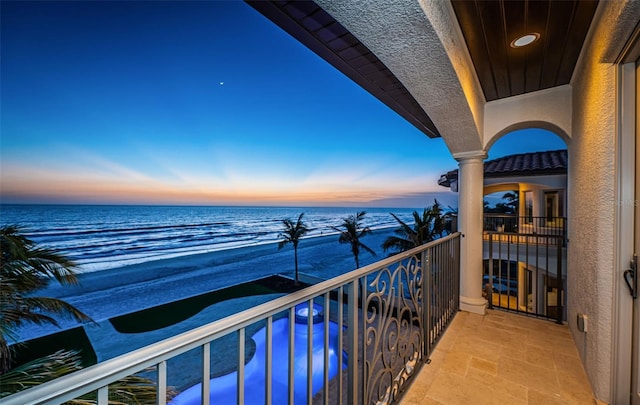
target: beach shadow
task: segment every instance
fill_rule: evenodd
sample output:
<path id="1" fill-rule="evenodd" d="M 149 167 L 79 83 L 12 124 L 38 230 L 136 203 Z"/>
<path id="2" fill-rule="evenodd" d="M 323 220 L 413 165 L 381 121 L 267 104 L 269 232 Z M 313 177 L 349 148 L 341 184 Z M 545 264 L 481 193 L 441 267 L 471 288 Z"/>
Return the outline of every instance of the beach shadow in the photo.
<path id="1" fill-rule="evenodd" d="M 232 299 L 259 295 L 283 293 L 287 294 L 308 286 L 307 284 L 301 283 L 297 285 L 291 279 L 278 275 L 274 275 L 260 279 L 209 292 L 195 296 L 171 302 L 146 309 L 108 319 L 118 333 L 144 333 L 164 328 L 186 320 L 212 305 L 221 302 Z"/>

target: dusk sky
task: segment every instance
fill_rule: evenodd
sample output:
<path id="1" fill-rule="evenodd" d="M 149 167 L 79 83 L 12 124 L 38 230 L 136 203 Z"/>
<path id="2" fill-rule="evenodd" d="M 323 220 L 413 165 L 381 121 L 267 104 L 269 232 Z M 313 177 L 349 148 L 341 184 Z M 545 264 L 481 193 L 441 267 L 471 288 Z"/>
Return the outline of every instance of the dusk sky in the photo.
<path id="1" fill-rule="evenodd" d="M 1 109 L 0 196 L 3 203 L 98 203 L 240 205 L 336 205 L 418 207 L 430 204 L 436 195 L 450 205 L 457 197 L 436 184 L 440 174 L 458 167 L 441 139 L 431 139 L 243 2 L 1 2 Z M 488 155 L 492 158 L 514 153 L 565 148 L 564 143 L 553 134 L 532 131 L 524 136 L 508 136 L 497 142 Z"/>

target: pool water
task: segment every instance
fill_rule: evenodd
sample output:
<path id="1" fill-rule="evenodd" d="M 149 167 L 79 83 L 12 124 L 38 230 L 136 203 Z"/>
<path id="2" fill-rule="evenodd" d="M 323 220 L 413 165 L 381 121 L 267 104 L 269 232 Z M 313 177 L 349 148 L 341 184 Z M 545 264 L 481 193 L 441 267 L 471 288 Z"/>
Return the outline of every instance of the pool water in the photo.
<path id="1" fill-rule="evenodd" d="M 272 327 L 273 342 L 272 347 L 272 403 L 277 404 L 288 403 L 289 345 L 289 319 L 285 317 L 273 322 Z M 294 404 L 306 404 L 307 392 L 307 355 L 308 327 L 306 317 L 308 310 L 307 304 L 300 304 L 296 309 L 296 319 L 294 327 Z M 266 327 L 262 327 L 252 336 L 255 346 L 255 354 L 244 367 L 245 404 L 261 404 L 265 402 Z M 321 306 L 314 306 L 312 336 L 312 396 L 322 389 L 324 382 L 324 324 L 322 320 Z M 237 370 L 230 373 L 210 380 L 210 404 L 236 404 L 237 390 Z M 328 375 L 330 380 L 338 374 L 338 356 L 343 355 L 343 367 L 346 367 L 346 359 L 338 345 L 338 324 L 329 321 Z M 190 387 L 179 394 L 171 401 L 171 405 L 182 405 L 201 404 L 201 383 Z"/>

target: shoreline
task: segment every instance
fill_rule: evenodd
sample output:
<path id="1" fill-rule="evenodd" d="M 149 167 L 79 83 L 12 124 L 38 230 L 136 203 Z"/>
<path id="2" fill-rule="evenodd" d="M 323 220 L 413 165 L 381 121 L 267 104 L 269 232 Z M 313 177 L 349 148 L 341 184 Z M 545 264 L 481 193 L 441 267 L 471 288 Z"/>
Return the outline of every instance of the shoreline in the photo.
<path id="1" fill-rule="evenodd" d="M 116 287 L 128 282 L 143 282 L 173 275 L 180 269 L 187 273 L 197 270 L 219 266 L 224 266 L 248 260 L 254 260 L 260 257 L 278 254 L 291 255 L 291 268 L 280 273 L 294 272 L 293 253 L 293 247 L 289 244 L 279 251 L 277 247 L 278 241 L 267 242 L 205 252 L 193 253 L 153 260 L 95 271 L 77 272 L 79 285 L 73 286 L 61 286 L 53 283 L 43 291 L 49 291 L 58 293 L 54 297 L 63 298 L 103 289 Z M 342 250 L 347 250 L 352 262 L 354 261 L 349 246 L 338 242 L 339 233 L 325 234 L 302 238 L 298 247 L 300 271 L 304 264 L 313 267 L 312 259 L 318 254 L 317 249 L 321 247 L 331 248 L 332 241 L 336 248 L 333 253 L 340 262 L 344 259 Z M 376 251 L 378 260 L 385 255 L 380 246 L 383 239 L 392 234 L 396 227 L 390 228 L 373 229 L 371 234 L 363 239 L 363 243 Z M 361 267 L 374 261 L 366 261 L 370 254 L 364 252 L 360 254 Z M 309 252 L 313 258 L 306 261 L 303 252 Z M 352 267 L 349 271 L 355 269 L 355 262 Z M 222 285 L 226 287 L 231 285 Z"/>
<path id="2" fill-rule="evenodd" d="M 97 262 L 96 261 L 84 263 L 78 263 L 76 271 L 77 274 L 95 273 L 103 271 L 118 269 L 163 260 L 179 259 L 185 257 L 238 249 L 248 248 L 279 243 L 279 239 L 272 239 L 244 244 L 241 242 L 221 242 L 220 247 L 214 248 L 210 247 L 206 248 L 204 247 L 190 251 L 169 253 L 167 252 L 160 252 L 155 255 L 151 255 L 139 258 L 123 259 L 119 259 L 115 265 L 108 264 L 109 260 Z M 338 232 L 332 230 L 331 232 L 309 235 L 302 238 L 301 241 L 332 236 L 339 236 Z M 382 231 L 388 231 L 396 228 L 396 226 L 388 226 L 383 225 L 376 227 L 369 227 L 373 232 Z"/>
<path id="3" fill-rule="evenodd" d="M 294 276 L 293 246 L 289 245 L 279 251 L 275 242 L 157 260 L 115 268 L 78 274 L 79 285 L 65 286 L 53 283 L 48 287 L 39 291 L 37 295 L 63 299 L 78 308 L 96 321 L 102 321 L 110 318 L 145 309 L 275 274 Z M 338 233 L 301 239 L 298 249 L 299 271 L 323 279 L 328 279 L 355 269 L 355 263 L 349 244 L 339 244 Z M 381 247 L 382 242 L 393 233 L 394 228 L 375 229 L 361 241 L 376 252 L 376 257 L 364 252 L 360 256 L 360 265 L 364 266 L 387 257 Z M 75 321 L 68 319 L 59 319 L 60 327 L 30 325 L 20 330 L 20 340 L 44 335 L 77 326 Z"/>

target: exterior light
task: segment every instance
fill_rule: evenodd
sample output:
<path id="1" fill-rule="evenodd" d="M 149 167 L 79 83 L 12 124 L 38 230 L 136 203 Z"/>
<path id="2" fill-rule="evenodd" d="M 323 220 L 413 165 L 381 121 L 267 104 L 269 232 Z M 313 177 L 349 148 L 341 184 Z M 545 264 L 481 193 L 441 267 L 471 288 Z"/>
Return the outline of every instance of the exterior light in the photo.
<path id="1" fill-rule="evenodd" d="M 540 36 L 540 34 L 536 33 L 528 33 L 530 34 L 523 35 L 513 40 L 510 44 L 510 46 L 514 48 L 518 48 L 526 46 L 536 41 Z"/>

